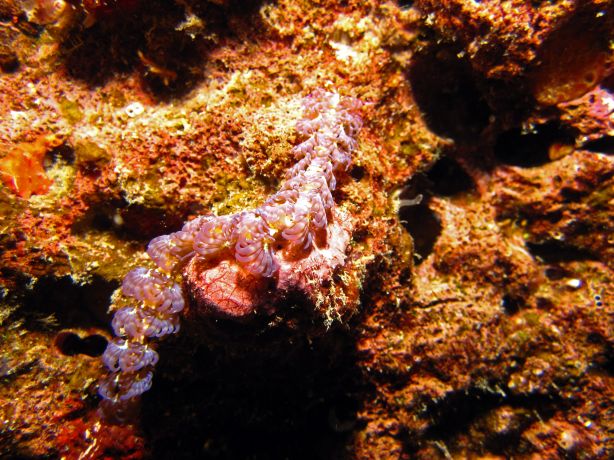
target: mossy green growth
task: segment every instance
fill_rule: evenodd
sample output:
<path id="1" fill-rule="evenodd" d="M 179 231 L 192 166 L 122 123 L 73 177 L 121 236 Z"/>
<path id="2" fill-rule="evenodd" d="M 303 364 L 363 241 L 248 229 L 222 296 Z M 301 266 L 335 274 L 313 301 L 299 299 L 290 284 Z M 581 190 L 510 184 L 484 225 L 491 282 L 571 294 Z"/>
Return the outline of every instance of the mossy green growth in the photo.
<path id="1" fill-rule="evenodd" d="M 262 182 L 255 178 L 239 178 L 239 180 L 229 177 L 227 174 L 221 173 L 216 176 L 216 189 L 212 195 L 213 201 L 219 203 L 216 208 L 217 214 L 228 214 L 238 212 L 243 209 L 254 208 L 261 203 L 255 200 L 259 197 L 266 197 L 269 193 L 263 186 Z"/>
<path id="2" fill-rule="evenodd" d="M 76 157 L 76 161 L 78 165 L 93 165 L 100 166 L 105 163 L 106 163 L 111 159 L 111 155 L 97 144 L 88 140 L 75 143 L 74 149 Z"/>
<path id="3" fill-rule="evenodd" d="M 531 335 L 526 331 L 519 331 L 517 332 L 511 336 L 512 342 L 514 342 L 517 346 L 521 347 L 527 343 L 531 340 Z"/>
<path id="4" fill-rule="evenodd" d="M 72 101 L 64 97 L 60 99 L 59 104 L 60 111 L 63 117 L 67 120 L 69 124 L 73 125 L 80 122 L 84 118 L 84 114 L 81 109 L 79 105 L 76 101 Z"/>
<path id="5" fill-rule="evenodd" d="M 532 327 L 539 326 L 541 317 L 539 313 L 535 312 L 525 312 L 527 313 L 523 316 L 527 324 L 528 325 Z"/>
<path id="6" fill-rule="evenodd" d="M 125 106 L 129 103 L 123 92 L 115 88 L 113 88 L 103 94 L 102 97 L 104 101 L 109 103 L 112 107 L 116 108 L 120 108 Z"/>

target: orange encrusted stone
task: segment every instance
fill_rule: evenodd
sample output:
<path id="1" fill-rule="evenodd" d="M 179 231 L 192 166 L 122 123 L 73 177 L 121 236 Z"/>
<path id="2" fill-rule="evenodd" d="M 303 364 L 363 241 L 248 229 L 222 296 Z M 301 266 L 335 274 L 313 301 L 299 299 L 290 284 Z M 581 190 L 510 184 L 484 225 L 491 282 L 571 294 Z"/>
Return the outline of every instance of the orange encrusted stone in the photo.
<path id="1" fill-rule="evenodd" d="M 46 174 L 43 164 L 44 157 L 49 150 L 60 145 L 61 141 L 56 135 L 45 135 L 30 143 L 20 143 L 3 158 L 0 161 L 0 177 L 5 185 L 21 198 L 28 199 L 34 194 L 45 194 L 49 189 L 53 181 Z"/>

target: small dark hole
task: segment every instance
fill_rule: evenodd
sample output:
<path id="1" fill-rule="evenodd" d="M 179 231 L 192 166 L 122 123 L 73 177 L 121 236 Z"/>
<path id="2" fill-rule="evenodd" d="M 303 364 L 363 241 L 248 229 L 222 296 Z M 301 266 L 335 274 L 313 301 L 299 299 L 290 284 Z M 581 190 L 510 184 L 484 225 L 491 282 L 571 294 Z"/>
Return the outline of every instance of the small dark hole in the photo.
<path id="1" fill-rule="evenodd" d="M 614 375 L 614 350 L 611 344 L 609 343 L 602 337 L 597 334 L 590 334 L 586 339 L 591 343 L 601 345 L 604 349 L 593 355 L 592 360 L 591 367 L 591 371 L 604 372 L 608 375 Z"/>
<path id="2" fill-rule="evenodd" d="M 162 234 L 170 233 L 178 230 L 182 228 L 184 221 L 184 216 L 177 214 L 169 214 L 164 209 L 148 207 L 140 205 L 132 205 L 125 208 L 121 209 L 120 213 L 123 220 L 122 231 L 125 231 L 127 235 L 147 240 L 151 239 Z"/>
<path id="3" fill-rule="evenodd" d="M 603 136 L 603 137 L 584 143 L 582 147 L 584 149 L 592 152 L 610 154 L 614 154 L 614 136 Z"/>
<path id="4" fill-rule="evenodd" d="M 589 343 L 594 344 L 604 344 L 607 342 L 601 334 L 594 332 L 592 332 L 588 334 L 587 339 Z"/>
<path id="5" fill-rule="evenodd" d="M 361 181 L 365 174 L 365 168 L 361 166 L 354 166 L 350 171 L 350 176 L 357 181 Z"/>
<path id="6" fill-rule="evenodd" d="M 560 280 L 568 276 L 568 272 L 564 269 L 562 267 L 556 266 L 550 266 L 545 269 L 545 275 L 549 280 L 556 281 Z"/>
<path id="7" fill-rule="evenodd" d="M 556 143 L 567 145 L 574 145 L 575 135 L 571 130 L 563 127 L 556 123 L 551 122 L 545 124 L 536 126 L 532 131 L 526 132 L 519 128 L 514 129 L 504 132 L 498 138 L 494 147 L 494 153 L 496 158 L 502 163 L 522 167 L 531 167 L 543 165 L 551 161 L 549 154 L 550 146 Z"/>
<path id="8" fill-rule="evenodd" d="M 58 334 L 55 339 L 55 346 L 61 353 L 67 356 L 74 356 L 79 354 L 83 354 L 92 357 L 97 357 L 102 355 L 107 345 L 107 340 L 103 336 L 96 334 L 90 335 L 82 339 L 79 335 L 69 331 L 63 331 Z"/>
<path id="9" fill-rule="evenodd" d="M 538 243 L 528 242 L 526 244 L 527 248 L 532 255 L 539 258 L 545 262 L 551 264 L 563 262 L 589 260 L 597 260 L 597 256 L 587 249 L 575 247 L 556 240 L 550 240 Z"/>
<path id="10" fill-rule="evenodd" d="M 52 149 L 49 154 L 53 159 L 54 162 L 61 159 L 68 164 L 74 164 L 76 157 L 75 151 L 72 146 L 66 143 L 64 143 Z"/>
<path id="11" fill-rule="evenodd" d="M 555 306 L 551 300 L 552 299 L 547 299 L 543 297 L 539 296 L 538 296 L 536 300 L 536 305 L 538 309 L 543 310 L 552 310 Z"/>
<path id="12" fill-rule="evenodd" d="M 438 216 L 429 207 L 430 198 L 433 196 L 433 184 L 426 174 L 417 174 L 407 183 L 399 197 L 401 200 L 401 204 L 398 214 L 400 222 L 409 233 L 413 239 L 415 255 L 414 260 L 415 264 L 420 264 L 432 251 L 434 246 L 442 231 L 442 226 Z"/>
<path id="13" fill-rule="evenodd" d="M 548 222 L 555 223 L 559 222 L 563 217 L 563 212 L 559 210 L 554 210 L 556 211 L 549 212 L 544 215 L 544 217 Z"/>
<path id="14" fill-rule="evenodd" d="M 93 229 L 104 231 L 109 230 L 113 228 L 113 221 L 112 217 L 106 214 L 102 213 L 97 213 L 93 215 L 91 223 Z"/>
<path id="15" fill-rule="evenodd" d="M 356 242 L 363 242 L 369 235 L 368 229 L 366 228 L 359 228 L 354 232 L 353 236 L 353 240 Z"/>
<path id="16" fill-rule="evenodd" d="M 94 276 L 89 284 L 78 284 L 69 275 L 58 278 L 49 275 L 41 276 L 33 287 L 27 294 L 23 300 L 24 312 L 29 317 L 25 327 L 37 329 L 44 325 L 35 319 L 53 314 L 64 330 L 75 327 L 85 328 L 107 324 L 109 319 L 107 311 L 111 294 L 118 287 L 116 282 L 110 282 L 98 276 Z"/>
<path id="17" fill-rule="evenodd" d="M 476 83 L 472 68 L 467 59 L 459 59 L 458 49 L 447 47 L 431 47 L 422 51 L 415 56 L 408 75 L 416 103 L 421 111 L 425 122 L 431 131 L 440 136 L 447 137 L 459 142 L 474 142 L 476 138 L 489 123 L 490 109 Z"/>
<path id="18" fill-rule="evenodd" d="M 559 192 L 565 203 L 576 202 L 580 200 L 585 194 L 585 192 L 578 191 L 568 187 L 563 187 Z"/>
<path id="19" fill-rule="evenodd" d="M 418 205 L 402 207 L 399 211 L 399 217 L 404 227 L 411 235 L 414 243 L 414 251 L 419 256 L 414 263 L 418 264 L 427 257 L 432 251 L 434 246 L 442 231 L 442 225 L 437 215 L 427 206 L 428 200 Z"/>
<path id="20" fill-rule="evenodd" d="M 507 314 L 512 315 L 518 312 L 520 308 L 521 299 L 515 296 L 509 294 L 505 294 L 502 300 L 502 306 Z"/>
<path id="21" fill-rule="evenodd" d="M 470 191 L 474 188 L 473 180 L 457 162 L 447 157 L 443 157 L 435 163 L 427 173 L 427 177 L 432 183 L 431 189 L 434 194 L 444 196 L 451 196 Z"/>
<path id="22" fill-rule="evenodd" d="M 18 70 L 20 64 L 17 55 L 11 50 L 5 49 L 0 46 L 0 71 L 7 73 L 12 73 Z"/>

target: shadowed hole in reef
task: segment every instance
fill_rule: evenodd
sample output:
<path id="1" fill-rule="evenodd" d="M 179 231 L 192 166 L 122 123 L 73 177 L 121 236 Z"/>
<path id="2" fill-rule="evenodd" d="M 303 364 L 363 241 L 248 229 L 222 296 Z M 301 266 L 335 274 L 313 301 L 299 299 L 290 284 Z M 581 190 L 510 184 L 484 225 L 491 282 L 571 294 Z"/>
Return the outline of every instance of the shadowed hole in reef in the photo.
<path id="1" fill-rule="evenodd" d="M 149 207 L 140 205 L 129 205 L 121 200 L 112 200 L 112 201 L 91 206 L 87 213 L 78 220 L 71 229 L 74 234 L 84 234 L 90 231 L 111 231 L 119 238 L 130 240 L 148 241 L 157 236 L 180 230 L 186 220 L 184 215 L 169 213 L 166 209 Z"/>
<path id="2" fill-rule="evenodd" d="M 457 52 L 450 47 L 440 47 L 430 47 L 414 56 L 412 66 L 409 71 L 409 78 L 415 100 L 421 111 L 428 127 L 435 133 L 441 136 L 450 138 L 460 142 L 473 142 L 476 138 L 487 125 L 490 117 L 490 110 L 474 81 L 470 65 L 466 59 L 459 59 Z"/>
<path id="3" fill-rule="evenodd" d="M 589 151 L 599 153 L 610 154 L 614 154 L 614 136 L 603 136 L 603 137 L 587 142 L 582 145 L 582 148 Z"/>
<path id="4" fill-rule="evenodd" d="M 67 71 L 70 76 L 94 85 L 100 85 L 118 73 L 130 71 L 138 65 L 139 60 L 137 52 L 146 48 L 146 40 L 145 36 L 148 30 L 154 31 L 160 29 L 160 24 L 155 28 L 155 13 L 159 14 L 163 12 L 160 1 L 153 1 L 147 9 L 140 6 L 132 6 L 129 11 L 125 11 L 118 3 L 115 8 L 110 8 L 103 17 L 98 17 L 90 27 L 80 24 L 73 28 L 62 43 L 60 49 L 64 57 Z M 166 9 L 163 23 L 169 24 L 180 20 L 182 12 L 180 7 L 169 2 L 169 8 Z"/>
<path id="5" fill-rule="evenodd" d="M 472 191 L 475 185 L 472 179 L 456 161 L 447 157 L 442 157 L 425 173 L 415 175 L 404 188 L 400 195 L 401 205 L 399 211 L 399 218 L 402 224 L 412 237 L 414 244 L 414 249 L 416 256 L 414 263 L 418 264 L 430 254 L 442 230 L 440 219 L 429 207 L 430 197 L 435 196 L 455 197 Z M 418 196 L 422 196 L 422 200 L 416 200 Z"/>
<path id="6" fill-rule="evenodd" d="M 518 312 L 520 308 L 524 303 L 522 298 L 508 293 L 504 295 L 501 302 L 501 306 L 508 315 L 512 315 Z"/>
<path id="7" fill-rule="evenodd" d="M 593 355 L 590 366 L 588 370 L 593 373 L 604 373 L 609 376 L 614 376 L 614 347 L 603 335 L 593 332 L 587 335 L 587 341 L 592 344 L 599 345 L 603 348 Z"/>
<path id="8" fill-rule="evenodd" d="M 530 242 L 526 242 L 527 248 L 531 254 L 548 264 L 554 264 L 562 262 L 592 260 L 598 260 L 598 256 L 591 251 L 586 249 L 576 247 L 557 240 L 548 240 L 540 243 Z"/>
<path id="9" fill-rule="evenodd" d="M 150 0 L 139 2 L 91 2 L 102 6 L 103 14 L 90 14 L 97 19 L 86 27 L 82 22 L 75 25 L 60 44 L 68 75 L 92 85 L 99 86 L 119 74 L 138 70 L 145 87 L 159 100 L 167 100 L 185 95 L 204 78 L 204 70 L 208 54 L 220 40 L 258 27 L 258 9 L 262 2 L 255 0 L 251 1 L 207 2 L 188 0 L 184 2 L 170 2 L 166 0 Z"/>
<path id="10" fill-rule="evenodd" d="M 494 154 L 498 161 L 505 164 L 523 167 L 530 167 L 539 166 L 552 161 L 550 153 L 553 148 L 562 145 L 574 146 L 575 135 L 574 131 L 564 127 L 555 122 L 549 122 L 544 124 L 535 126 L 530 130 L 525 130 L 517 128 L 504 132 L 498 137 L 494 147 Z"/>
<path id="11" fill-rule="evenodd" d="M 422 201 L 418 204 L 413 204 L 401 207 L 399 211 L 399 218 L 402 224 L 412 237 L 414 245 L 415 259 L 415 263 L 419 264 L 431 253 L 436 242 L 442 231 L 442 226 L 439 218 L 434 211 L 431 210 L 428 205 L 430 197 L 423 197 Z"/>
<path id="12" fill-rule="evenodd" d="M 56 335 L 54 342 L 55 347 L 64 355 L 71 356 L 82 354 L 92 357 L 97 357 L 102 355 L 107 345 L 107 339 L 101 335 L 97 334 L 88 335 L 82 338 L 76 333 L 69 331 L 62 331 Z"/>
<path id="13" fill-rule="evenodd" d="M 562 404 L 560 397 L 552 395 L 507 396 L 496 390 L 502 385 L 492 385 L 492 392 L 482 388 L 471 388 L 466 390 L 449 393 L 444 397 L 435 401 L 427 402 L 423 417 L 428 418 L 430 422 L 425 434 L 425 439 L 442 440 L 448 447 L 456 444 L 455 440 L 459 435 L 462 439 L 464 434 L 473 430 L 480 432 L 483 436 L 483 447 L 496 454 L 512 454 L 517 449 L 519 438 L 526 427 L 536 420 L 547 420 L 561 408 Z M 505 409 L 509 416 L 498 419 L 495 415 L 499 409 Z M 502 429 L 499 420 L 509 423 L 508 429 Z"/>
<path id="14" fill-rule="evenodd" d="M 194 346 L 185 335 L 164 343 L 160 350 L 160 358 L 152 390 L 144 395 L 143 416 L 148 442 L 157 458 L 169 458 L 176 453 L 177 446 L 181 446 L 182 458 L 245 459 L 298 458 L 321 459 L 342 458 L 352 431 L 359 427 L 357 415 L 366 390 L 357 367 L 354 341 L 346 331 L 331 331 L 315 339 L 287 337 L 276 345 L 260 340 L 256 334 L 252 341 L 237 347 L 232 343 L 218 347 Z"/>
<path id="15" fill-rule="evenodd" d="M 460 194 L 473 190 L 475 185 L 472 179 L 462 167 L 454 160 L 448 157 L 442 157 L 430 168 L 426 175 L 431 184 L 430 189 L 435 195 L 451 197 Z"/>
<path id="16" fill-rule="evenodd" d="M 570 276 L 570 272 L 564 268 L 556 264 L 554 264 L 547 267 L 544 271 L 545 276 L 550 280 L 554 281 L 558 281 Z"/>
<path id="17" fill-rule="evenodd" d="M 154 94 L 163 99 L 172 94 L 177 95 L 184 94 L 194 86 L 198 79 L 198 75 L 194 70 L 205 61 L 199 55 L 199 50 L 187 34 L 174 29 L 184 18 L 183 8 L 173 2 L 164 2 L 154 0 L 145 8 L 143 3 L 125 12 L 121 6 L 112 7 L 105 15 L 100 17 L 89 27 L 80 26 L 73 28 L 63 42 L 61 48 L 68 73 L 72 77 L 86 82 L 92 85 L 101 85 L 117 74 L 139 69 L 145 84 Z"/>
<path id="18" fill-rule="evenodd" d="M 95 275 L 91 282 L 86 284 L 76 284 L 70 276 L 64 276 L 59 278 L 52 276 L 44 276 L 39 279 L 30 291 L 25 294 L 22 311 L 26 318 L 26 327 L 33 329 L 39 329 L 55 325 L 46 320 L 51 314 L 62 327 L 82 327 L 108 325 L 108 320 L 107 310 L 112 292 L 118 287 L 118 283 L 108 281 Z"/>
<path id="19" fill-rule="evenodd" d="M 76 156 L 74 149 L 69 143 L 64 143 L 52 149 L 45 155 L 45 159 L 44 164 L 47 169 L 53 163 L 60 160 L 68 164 L 74 164 Z"/>

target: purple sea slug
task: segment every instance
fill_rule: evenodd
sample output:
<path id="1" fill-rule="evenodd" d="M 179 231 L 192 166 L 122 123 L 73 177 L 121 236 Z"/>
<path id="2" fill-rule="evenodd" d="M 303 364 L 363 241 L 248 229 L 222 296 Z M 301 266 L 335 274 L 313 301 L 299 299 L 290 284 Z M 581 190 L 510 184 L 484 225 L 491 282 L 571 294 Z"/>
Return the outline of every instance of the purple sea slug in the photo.
<path id="1" fill-rule="evenodd" d="M 156 267 L 151 269 L 140 267 L 129 272 L 122 282 L 121 293 L 135 302 L 117 310 L 112 321 L 115 338 L 109 342 L 102 359 L 110 372 L 99 385 L 103 411 L 119 419 L 152 384 L 152 371 L 158 360 L 158 353 L 152 348 L 156 340 L 179 330 L 179 316 L 185 310 L 187 298 L 193 314 L 210 314 L 228 317 L 239 317 L 253 312 L 259 307 L 270 307 L 283 293 L 307 291 L 311 282 L 330 279 L 335 268 L 343 264 L 352 226 L 352 219 L 334 206 L 332 193 L 336 186 L 336 174 L 349 168 L 352 153 L 357 147 L 357 137 L 362 125 L 360 110 L 363 104 L 360 100 L 317 89 L 303 100 L 303 118 L 297 123 L 296 130 L 307 139 L 292 149 L 297 162 L 287 172 L 281 187 L 258 208 L 231 215 L 199 217 L 185 224 L 180 231 L 154 238 L 148 245 L 147 253 Z"/>

